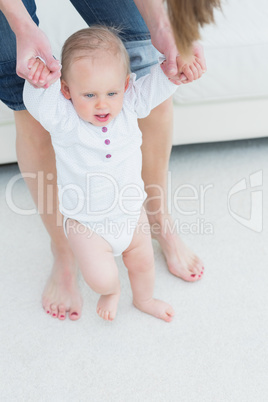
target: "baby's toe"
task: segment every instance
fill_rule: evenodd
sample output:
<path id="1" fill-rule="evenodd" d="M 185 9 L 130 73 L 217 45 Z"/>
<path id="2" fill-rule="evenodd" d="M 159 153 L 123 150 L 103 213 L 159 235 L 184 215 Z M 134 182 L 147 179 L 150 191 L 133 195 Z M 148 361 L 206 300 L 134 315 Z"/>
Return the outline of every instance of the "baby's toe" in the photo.
<path id="1" fill-rule="evenodd" d="M 105 320 L 109 319 L 108 318 L 108 314 L 110 313 L 104 310 L 102 313 L 102 318 Z"/>
<path id="2" fill-rule="evenodd" d="M 117 312 L 110 312 L 109 315 L 109 320 L 112 321 L 115 319 L 116 313 Z"/>
<path id="3" fill-rule="evenodd" d="M 104 320 L 107 320 L 108 322 L 109 318 L 109 311 L 104 311 L 104 317 L 103 315 Z"/>
<path id="4" fill-rule="evenodd" d="M 161 318 L 167 322 L 168 322 L 172 321 L 173 317 L 175 314 L 175 313 L 172 307 L 170 306 L 168 306 L 163 313 Z"/>
<path id="5" fill-rule="evenodd" d="M 170 306 L 168 306 L 167 310 L 166 308 L 166 313 L 169 317 L 173 317 L 175 314 L 175 313 L 174 309 Z"/>

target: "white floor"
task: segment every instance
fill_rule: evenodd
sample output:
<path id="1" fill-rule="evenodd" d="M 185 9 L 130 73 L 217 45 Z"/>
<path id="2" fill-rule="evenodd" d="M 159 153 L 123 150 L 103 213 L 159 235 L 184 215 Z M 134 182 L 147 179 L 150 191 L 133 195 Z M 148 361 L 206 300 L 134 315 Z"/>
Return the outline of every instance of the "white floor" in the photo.
<path id="1" fill-rule="evenodd" d="M 176 200 L 177 211 L 173 207 L 173 215 L 180 225 L 183 240 L 203 258 L 205 265 L 204 279 L 197 283 L 186 283 L 168 273 L 160 247 L 154 242 L 156 266 L 156 296 L 170 302 L 176 310 L 176 316 L 170 325 L 137 311 L 131 304 L 131 293 L 126 271 L 118 258 L 122 291 L 118 314 L 114 323 L 105 322 L 96 315 L 95 308 L 98 297 L 80 281 L 84 301 L 83 315 L 78 322 L 54 320 L 43 312 L 40 301 L 41 295 L 51 264 L 48 237 L 37 215 L 23 216 L 14 212 L 14 205 L 25 210 L 34 207 L 23 181 L 16 182 L 13 187 L 13 207 L 5 200 L 6 186 L 19 171 L 16 165 L 0 166 L 1 259 L 2 271 L 0 286 L 1 307 L 0 312 L 0 401 L 29 401 L 157 402 L 220 402 L 224 401 L 263 402 L 268 400 L 268 261 L 267 257 L 268 221 L 268 139 L 177 147 L 173 149 L 170 166 L 172 187 L 171 192 L 186 196 L 195 196 L 200 199 Z M 232 187 L 245 177 L 248 188 L 232 195 L 230 205 L 233 215 L 228 210 L 228 195 Z M 251 179 L 258 187 L 249 189 L 249 177 L 257 172 Z M 207 185 L 207 189 L 202 205 L 202 189 Z M 263 212 L 260 204 L 263 195 Z"/>

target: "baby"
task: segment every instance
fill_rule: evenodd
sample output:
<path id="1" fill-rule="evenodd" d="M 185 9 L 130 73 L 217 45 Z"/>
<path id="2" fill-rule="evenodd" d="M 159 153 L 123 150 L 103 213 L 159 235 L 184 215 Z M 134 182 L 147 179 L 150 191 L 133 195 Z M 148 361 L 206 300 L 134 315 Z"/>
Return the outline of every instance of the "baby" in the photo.
<path id="1" fill-rule="evenodd" d="M 137 119 L 147 117 L 152 109 L 172 95 L 178 87 L 167 79 L 159 64 L 154 66 L 149 74 L 136 81 L 135 74 L 130 73 L 128 53 L 119 37 L 110 29 L 100 26 L 94 26 L 77 32 L 67 39 L 62 49 L 62 78 L 47 89 L 35 88 L 26 81 L 24 89 L 24 102 L 29 111 L 50 133 L 56 157 L 58 187 L 60 210 L 64 218 L 64 230 L 84 278 L 87 283 L 93 290 L 101 295 L 97 305 L 97 312 L 104 320 L 113 320 L 116 315 L 120 292 L 118 270 L 114 257 L 122 254 L 124 263 L 127 268 L 133 294 L 133 304 L 142 311 L 169 322 L 174 315 L 174 310 L 170 305 L 153 297 L 154 283 L 154 259 L 148 220 L 143 206 L 146 196 L 141 176 L 142 160 L 141 151 L 142 135 L 139 129 Z M 49 73 L 43 61 L 37 58 L 31 68 L 34 80 Z"/>

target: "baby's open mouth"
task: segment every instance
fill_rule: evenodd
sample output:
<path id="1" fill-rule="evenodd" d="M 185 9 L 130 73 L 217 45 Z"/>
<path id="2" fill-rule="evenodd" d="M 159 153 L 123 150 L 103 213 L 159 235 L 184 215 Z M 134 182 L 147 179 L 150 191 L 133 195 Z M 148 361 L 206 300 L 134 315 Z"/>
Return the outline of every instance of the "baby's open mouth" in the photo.
<path id="1" fill-rule="evenodd" d="M 95 115 L 96 119 L 101 122 L 104 122 L 108 120 L 110 115 L 109 113 L 107 114 L 103 114 Z"/>

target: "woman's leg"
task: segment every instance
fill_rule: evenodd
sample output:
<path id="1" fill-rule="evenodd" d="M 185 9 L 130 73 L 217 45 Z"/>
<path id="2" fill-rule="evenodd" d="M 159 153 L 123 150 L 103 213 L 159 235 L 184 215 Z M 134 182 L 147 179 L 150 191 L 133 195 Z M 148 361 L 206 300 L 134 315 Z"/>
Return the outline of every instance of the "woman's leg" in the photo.
<path id="1" fill-rule="evenodd" d="M 168 267 L 171 273 L 187 281 L 195 281 L 201 278 L 203 273 L 203 265 L 201 261 L 182 241 L 177 233 L 173 233 L 172 228 L 172 219 L 168 213 L 167 204 L 167 178 L 169 161 L 172 144 L 173 120 L 173 112 L 172 99 L 169 99 L 154 109 L 147 118 L 139 120 L 139 125 L 143 135 L 142 153 L 143 159 L 143 167 L 142 174 L 145 185 L 145 189 L 148 195 L 148 199 L 146 206 L 148 217 L 152 230 L 152 236 L 159 241 L 166 259 Z"/>
<path id="2" fill-rule="evenodd" d="M 123 252 L 123 260 L 127 268 L 133 295 L 133 304 L 142 311 L 168 322 L 171 321 L 174 314 L 173 308 L 165 302 L 153 298 L 155 273 L 153 250 L 151 242 L 151 236 L 148 230 L 148 220 L 145 212 L 143 209 L 131 243 L 127 250 Z"/>
<path id="3" fill-rule="evenodd" d="M 57 213 L 58 215 L 55 158 L 49 135 L 40 125 L 25 109 L 23 102 L 22 95 L 24 80 L 16 75 L 16 39 L 4 15 L 0 12 L 0 99 L 10 108 L 15 111 L 15 117 L 17 132 L 17 153 L 19 165 L 22 173 L 36 174 L 36 179 L 25 178 L 44 224 L 51 238 L 51 245 L 54 256 L 54 263 L 51 274 L 43 294 L 43 306 L 46 312 L 59 319 L 64 319 L 68 310 L 71 320 L 77 320 L 81 314 L 82 303 L 77 284 L 77 274 L 73 255 L 66 240 L 61 226 L 57 226 Z M 35 0 L 22 0 L 33 20 L 37 24 Z M 40 196 L 43 192 L 42 201 Z M 41 182 L 44 177 L 44 183 Z"/>
<path id="4" fill-rule="evenodd" d="M 18 162 L 22 174 L 26 174 L 25 180 L 40 214 L 42 220 L 51 238 L 51 247 L 54 257 L 54 262 L 51 273 L 44 291 L 42 299 L 43 307 L 47 313 L 51 314 L 55 318 L 64 319 L 68 310 L 70 319 L 75 320 L 81 317 L 82 301 L 79 291 L 77 281 L 77 270 L 73 254 L 70 248 L 62 228 L 62 217 L 58 210 L 57 185 L 56 174 L 55 157 L 49 134 L 27 111 L 23 110 L 14 112 L 17 132 L 17 142 L 16 142 Z M 36 179 L 27 178 L 27 173 L 35 173 Z"/>
<path id="5" fill-rule="evenodd" d="M 100 236 L 80 223 L 69 218 L 66 223 L 66 230 L 68 235 L 68 239 L 73 252 L 76 257 L 82 274 L 87 284 L 97 293 L 102 294 L 97 305 L 97 312 L 100 317 L 106 320 L 112 321 L 116 315 L 118 302 L 120 295 L 120 286 L 118 274 L 118 269 L 116 265 L 110 244 Z"/>

